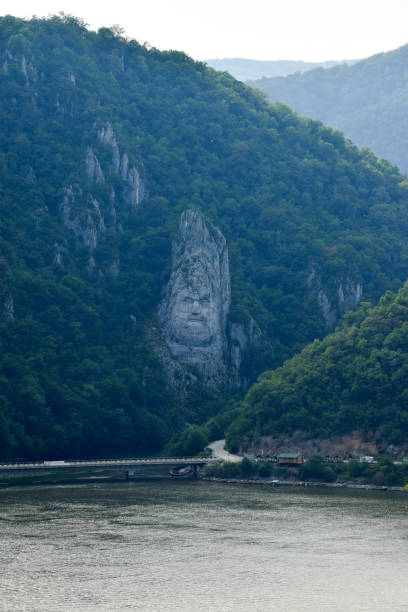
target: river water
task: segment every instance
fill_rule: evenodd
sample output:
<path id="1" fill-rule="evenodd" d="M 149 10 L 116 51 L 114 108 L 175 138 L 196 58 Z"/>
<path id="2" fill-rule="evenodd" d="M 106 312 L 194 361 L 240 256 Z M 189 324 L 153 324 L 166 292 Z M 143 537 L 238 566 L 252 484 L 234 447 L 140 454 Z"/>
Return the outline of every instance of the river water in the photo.
<path id="1" fill-rule="evenodd" d="M 81 484 L 18 486 L 0 490 L 1 549 L 0 562 L 0 605 L 2 611 L 35 612 L 135 611 L 152 612 L 284 612 L 375 611 L 408 612 L 408 494 L 402 493 L 325 489 L 273 488 L 258 486 L 142 478 L 129 483 L 96 481 Z"/>

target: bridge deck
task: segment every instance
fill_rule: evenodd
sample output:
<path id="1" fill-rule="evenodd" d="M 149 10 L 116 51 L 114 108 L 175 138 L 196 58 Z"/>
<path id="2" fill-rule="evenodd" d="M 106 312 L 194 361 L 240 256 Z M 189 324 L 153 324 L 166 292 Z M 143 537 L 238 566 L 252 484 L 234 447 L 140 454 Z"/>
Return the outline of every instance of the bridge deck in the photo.
<path id="1" fill-rule="evenodd" d="M 205 465 L 209 463 L 217 463 L 221 460 L 214 458 L 156 458 L 134 459 L 84 460 L 56 461 L 30 462 L 16 462 L 0 464 L 0 472 L 15 471 L 47 470 L 51 469 L 106 468 L 112 468 L 116 469 L 123 468 L 134 468 L 140 466 L 162 466 L 193 465 Z"/>

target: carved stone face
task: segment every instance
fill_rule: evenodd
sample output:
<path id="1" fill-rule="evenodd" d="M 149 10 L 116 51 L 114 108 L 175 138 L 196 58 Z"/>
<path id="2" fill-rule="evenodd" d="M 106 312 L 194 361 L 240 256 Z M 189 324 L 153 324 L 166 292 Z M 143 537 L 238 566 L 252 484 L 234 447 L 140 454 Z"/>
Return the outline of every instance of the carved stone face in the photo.
<path id="1" fill-rule="evenodd" d="M 227 351 L 226 327 L 230 301 L 230 277 L 226 241 L 221 232 L 194 210 L 187 210 L 181 216 L 178 236 L 173 243 L 172 256 L 172 271 L 161 302 L 158 309 L 158 321 L 161 327 L 163 343 L 160 343 L 160 353 L 172 384 L 176 387 L 182 388 L 184 383 L 188 385 L 198 374 L 207 385 L 216 387 L 224 383 L 227 375 L 226 359 Z"/>
<path id="2" fill-rule="evenodd" d="M 220 300 L 213 288 L 206 267 L 199 262 L 187 261 L 177 273 L 172 289 L 170 299 L 170 326 L 172 339 L 186 346 L 202 346 L 210 344 L 220 330 L 220 319 L 219 306 Z"/>

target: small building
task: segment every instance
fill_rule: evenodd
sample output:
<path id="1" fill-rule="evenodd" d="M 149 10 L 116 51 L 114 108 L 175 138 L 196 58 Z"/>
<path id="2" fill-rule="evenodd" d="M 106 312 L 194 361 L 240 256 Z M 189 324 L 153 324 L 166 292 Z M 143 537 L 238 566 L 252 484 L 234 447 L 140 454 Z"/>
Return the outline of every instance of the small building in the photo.
<path id="1" fill-rule="evenodd" d="M 374 461 L 374 457 L 372 456 L 361 456 L 360 458 L 360 462 L 363 463 L 373 463 Z"/>
<path id="2" fill-rule="evenodd" d="M 304 457 L 302 453 L 282 453 L 277 455 L 277 464 L 280 466 L 295 466 L 303 464 L 304 460 Z"/>

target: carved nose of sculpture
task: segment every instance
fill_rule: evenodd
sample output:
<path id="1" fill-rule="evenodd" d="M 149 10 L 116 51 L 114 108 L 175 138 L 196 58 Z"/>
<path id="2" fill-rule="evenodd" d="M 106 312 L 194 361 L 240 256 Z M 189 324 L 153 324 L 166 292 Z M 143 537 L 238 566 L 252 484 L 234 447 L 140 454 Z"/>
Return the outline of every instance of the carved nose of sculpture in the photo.
<path id="1" fill-rule="evenodd" d="M 193 303 L 191 311 L 192 316 L 193 315 L 199 315 L 200 313 L 200 308 L 198 300 L 194 300 Z"/>

